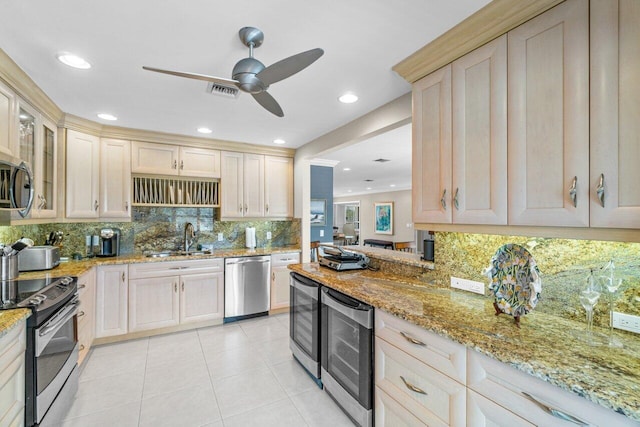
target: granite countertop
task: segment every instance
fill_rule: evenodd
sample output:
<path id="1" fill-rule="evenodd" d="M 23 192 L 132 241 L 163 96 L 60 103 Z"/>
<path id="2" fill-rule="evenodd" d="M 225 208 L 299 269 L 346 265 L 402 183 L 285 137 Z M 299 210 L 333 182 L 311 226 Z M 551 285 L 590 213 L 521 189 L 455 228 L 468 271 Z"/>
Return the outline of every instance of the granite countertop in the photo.
<path id="1" fill-rule="evenodd" d="M 491 298 L 465 292 L 431 286 L 423 279 L 397 275 L 387 272 L 374 271 L 338 272 L 311 263 L 289 265 L 290 269 L 303 275 L 424 328 L 446 337 L 568 391 L 640 422 L 640 343 L 629 334 L 615 335 L 626 345 L 622 350 L 605 346 L 590 346 L 580 338 L 586 325 L 560 317 L 534 311 L 521 320 L 521 329 L 516 328 L 512 317 L 504 315 L 495 316 Z"/>
<path id="2" fill-rule="evenodd" d="M 183 256 L 148 257 L 141 254 L 125 255 L 114 257 L 98 257 L 89 259 L 77 260 L 71 260 L 67 262 L 61 262 L 58 266 L 50 270 L 25 272 L 20 273 L 18 279 L 53 278 L 63 276 L 80 276 L 95 266 L 104 265 L 132 264 L 141 263 L 176 261 L 185 261 L 245 256 L 253 256 L 268 255 L 280 253 L 300 252 L 299 246 L 288 246 L 286 247 L 276 247 L 258 248 L 254 250 L 250 250 L 245 248 L 239 249 L 222 249 L 215 250 L 210 254 Z"/>
<path id="3" fill-rule="evenodd" d="M 0 337 L 5 335 L 12 329 L 18 325 L 20 321 L 25 320 L 31 315 L 31 310 L 22 308 L 20 309 L 6 310 L 0 311 Z"/>

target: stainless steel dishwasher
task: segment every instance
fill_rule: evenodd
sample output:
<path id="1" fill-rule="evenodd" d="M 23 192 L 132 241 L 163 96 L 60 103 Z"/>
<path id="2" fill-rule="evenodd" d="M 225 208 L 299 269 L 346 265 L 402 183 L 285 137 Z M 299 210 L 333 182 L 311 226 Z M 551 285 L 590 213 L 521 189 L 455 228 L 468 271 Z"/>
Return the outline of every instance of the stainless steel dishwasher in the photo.
<path id="1" fill-rule="evenodd" d="M 267 314 L 270 306 L 270 256 L 255 256 L 231 258 L 225 258 L 225 322 L 250 317 Z"/>

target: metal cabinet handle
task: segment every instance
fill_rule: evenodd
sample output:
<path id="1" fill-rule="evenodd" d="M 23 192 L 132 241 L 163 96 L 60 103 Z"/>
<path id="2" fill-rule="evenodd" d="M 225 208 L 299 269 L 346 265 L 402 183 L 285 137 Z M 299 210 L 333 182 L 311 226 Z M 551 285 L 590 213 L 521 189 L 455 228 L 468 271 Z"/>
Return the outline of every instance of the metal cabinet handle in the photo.
<path id="1" fill-rule="evenodd" d="M 242 213 L 243 209 L 243 207 L 241 203 L 239 206 L 239 212 Z"/>
<path id="2" fill-rule="evenodd" d="M 172 169 L 173 167 L 173 169 L 177 169 L 177 160 L 174 160 L 173 165 Z"/>
<path id="3" fill-rule="evenodd" d="M 572 183 L 569 190 L 569 195 L 574 207 L 577 207 L 577 176 L 574 176 Z"/>
<path id="4" fill-rule="evenodd" d="M 401 331 L 400 334 L 408 341 L 413 344 L 421 346 L 426 346 L 426 344 L 412 337 L 406 333 Z"/>
<path id="5" fill-rule="evenodd" d="M 597 186 L 596 189 L 597 196 L 603 208 L 605 207 L 605 203 L 604 199 L 605 197 L 604 178 L 604 174 L 600 174 L 599 181 Z"/>
<path id="6" fill-rule="evenodd" d="M 265 206 L 267 214 L 269 211 L 269 205 L 267 204 Z"/>
<path id="7" fill-rule="evenodd" d="M 458 200 L 459 188 L 456 188 L 453 201 L 455 206 L 456 210 L 459 210 L 459 202 Z"/>
<path id="8" fill-rule="evenodd" d="M 522 393 L 527 399 L 535 404 L 544 411 L 554 417 L 582 426 L 588 426 L 589 424 L 582 420 L 559 410 L 549 406 L 541 402 L 526 392 L 522 391 Z"/>
<path id="9" fill-rule="evenodd" d="M 272 281 L 275 281 L 275 272 L 272 271 Z"/>
<path id="10" fill-rule="evenodd" d="M 183 170 L 184 168 L 184 162 L 185 161 L 181 160 L 180 165 L 180 169 Z"/>
<path id="11" fill-rule="evenodd" d="M 96 199 L 94 202 L 94 210 L 97 211 L 99 206 L 98 202 Z"/>
<path id="12" fill-rule="evenodd" d="M 129 206 L 128 201 L 125 201 L 124 206 L 125 204 L 125 211 L 129 212 L 127 211 L 129 211 Z"/>
<path id="13" fill-rule="evenodd" d="M 184 282 L 182 282 L 181 285 L 181 291 L 184 292 L 185 286 Z"/>
<path id="14" fill-rule="evenodd" d="M 178 292 L 178 287 L 177 283 L 174 283 L 174 292 L 178 293 L 176 292 Z"/>
<path id="15" fill-rule="evenodd" d="M 248 209 L 248 205 L 246 203 L 244 206 L 244 212 L 246 213 Z"/>
<path id="16" fill-rule="evenodd" d="M 78 312 L 77 317 L 81 317 L 85 315 L 85 312 L 83 311 L 79 311 L 79 314 Z"/>
<path id="17" fill-rule="evenodd" d="M 78 288 L 78 290 L 86 288 L 86 284 L 79 284 L 77 288 Z"/>
<path id="18" fill-rule="evenodd" d="M 446 210 L 447 209 L 446 204 L 445 195 L 446 197 L 446 189 L 444 189 L 441 197 L 440 202 L 444 210 Z"/>
<path id="19" fill-rule="evenodd" d="M 417 387 L 410 383 L 402 376 L 400 376 L 401 379 L 407 388 L 412 391 L 420 394 L 427 395 L 429 394 L 420 388 L 418 387 Z"/>
<path id="20" fill-rule="evenodd" d="M 125 274 L 126 273 L 122 272 L 122 277 L 121 277 L 122 279 L 123 284 L 125 281 Z"/>
<path id="21" fill-rule="evenodd" d="M 79 349 L 79 351 L 83 351 L 85 348 L 86 347 L 82 344 L 80 344 Z"/>

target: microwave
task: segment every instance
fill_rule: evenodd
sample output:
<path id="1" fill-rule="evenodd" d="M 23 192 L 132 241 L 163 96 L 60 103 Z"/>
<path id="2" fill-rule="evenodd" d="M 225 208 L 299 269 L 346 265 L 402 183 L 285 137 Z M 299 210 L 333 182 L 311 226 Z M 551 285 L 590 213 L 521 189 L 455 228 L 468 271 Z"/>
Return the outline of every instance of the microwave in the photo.
<path id="1" fill-rule="evenodd" d="M 16 212 L 23 218 L 29 214 L 33 203 L 34 191 L 33 175 L 29 164 L 19 159 L 6 156 L 0 156 L 0 213 L 1 211 L 0 220 L 10 220 L 10 212 Z"/>

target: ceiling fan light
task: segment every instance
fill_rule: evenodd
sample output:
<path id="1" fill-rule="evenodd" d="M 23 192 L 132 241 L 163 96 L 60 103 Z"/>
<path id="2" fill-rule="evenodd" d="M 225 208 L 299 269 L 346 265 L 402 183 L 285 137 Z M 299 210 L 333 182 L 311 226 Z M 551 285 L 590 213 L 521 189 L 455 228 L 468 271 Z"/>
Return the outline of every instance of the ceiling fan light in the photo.
<path id="1" fill-rule="evenodd" d="M 340 96 L 338 99 L 341 103 L 349 104 L 354 103 L 358 100 L 358 96 L 350 92 L 349 92 Z"/>
<path id="2" fill-rule="evenodd" d="M 87 69 L 91 68 L 91 64 L 84 59 L 76 55 L 66 52 L 62 52 L 57 55 L 57 59 L 64 64 L 71 67 L 79 69 Z"/>
<path id="3" fill-rule="evenodd" d="M 99 113 L 97 116 L 102 119 L 104 120 L 113 121 L 117 120 L 117 117 L 111 114 L 107 113 Z"/>
<path id="4" fill-rule="evenodd" d="M 199 133 L 206 134 L 211 134 L 212 132 L 213 131 L 209 128 L 205 127 L 201 127 L 197 128 L 197 130 Z"/>

